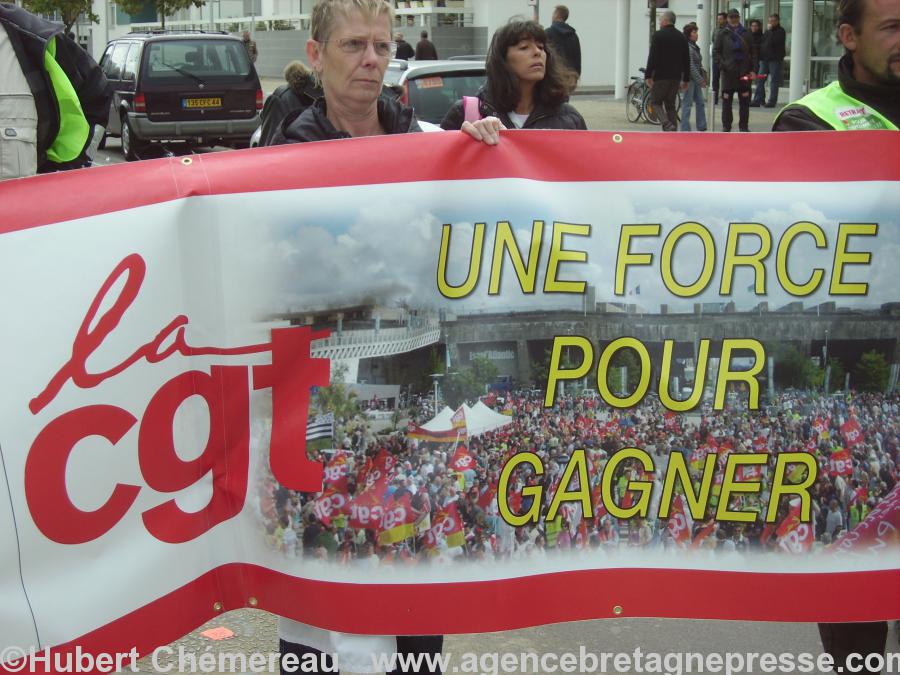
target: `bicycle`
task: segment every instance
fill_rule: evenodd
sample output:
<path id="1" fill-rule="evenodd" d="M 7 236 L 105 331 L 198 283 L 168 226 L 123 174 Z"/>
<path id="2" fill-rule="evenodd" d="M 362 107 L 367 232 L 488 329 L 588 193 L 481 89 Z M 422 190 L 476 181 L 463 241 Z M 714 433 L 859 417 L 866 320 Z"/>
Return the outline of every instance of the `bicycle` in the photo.
<path id="1" fill-rule="evenodd" d="M 638 123 L 644 114 L 644 102 L 649 90 L 643 77 L 631 76 L 632 83 L 629 86 L 626 96 L 626 119 L 632 123 Z M 642 67 L 639 72 L 643 73 L 646 70 Z"/>
<path id="2" fill-rule="evenodd" d="M 651 124 L 660 125 L 661 121 L 658 112 L 650 99 L 651 90 L 642 76 L 631 76 L 632 82 L 629 86 L 626 96 L 626 117 L 629 122 L 636 123 L 642 119 Z M 676 99 L 676 119 L 680 121 L 680 110 L 682 102 L 682 95 L 679 90 Z M 640 67 L 639 71 L 643 74 L 646 70 Z"/>

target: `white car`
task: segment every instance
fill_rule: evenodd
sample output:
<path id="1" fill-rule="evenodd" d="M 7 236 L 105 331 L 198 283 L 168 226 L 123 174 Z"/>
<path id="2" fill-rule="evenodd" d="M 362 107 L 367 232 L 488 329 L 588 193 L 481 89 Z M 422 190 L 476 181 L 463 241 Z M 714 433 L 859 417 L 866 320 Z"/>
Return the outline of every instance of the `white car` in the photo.
<path id="1" fill-rule="evenodd" d="M 472 60 L 448 60 L 414 61 L 392 60 L 385 74 L 384 85 L 401 91 L 399 99 L 404 104 L 412 106 L 419 121 L 439 125 L 453 104 L 465 96 L 475 96 L 485 81 L 485 61 L 472 56 Z"/>

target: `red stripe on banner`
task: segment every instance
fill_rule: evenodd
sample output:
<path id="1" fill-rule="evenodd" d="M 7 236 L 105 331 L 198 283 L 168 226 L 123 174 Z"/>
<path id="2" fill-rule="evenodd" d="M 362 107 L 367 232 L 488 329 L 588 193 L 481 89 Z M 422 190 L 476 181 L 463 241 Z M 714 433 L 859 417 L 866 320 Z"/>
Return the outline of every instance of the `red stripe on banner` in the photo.
<path id="1" fill-rule="evenodd" d="M 145 161 L 0 182 L 0 204 L 4 205 L 0 234 L 57 222 L 97 215 L 195 195 L 424 181 L 512 178 L 526 178 L 543 181 L 734 181 L 771 182 L 900 181 L 900 134 L 890 131 L 826 133 L 732 134 L 675 134 L 631 132 L 514 131 L 504 133 L 499 147 L 486 146 L 456 132 L 399 135 L 332 141 Z"/>
<path id="2" fill-rule="evenodd" d="M 896 600 L 900 595 L 900 570 L 828 573 L 778 574 L 668 569 L 613 569 L 572 571 L 499 580 L 461 583 L 413 584 L 349 584 L 299 579 L 255 565 L 229 564 L 212 571 L 181 588 L 109 624 L 53 649 L 60 654 L 74 653 L 77 647 L 90 654 L 128 652 L 133 646 L 141 656 L 184 635 L 224 611 L 251 606 L 304 622 L 315 620 L 320 627 L 348 632 L 405 635 L 475 633 L 517 629 L 545 624 L 602 618 L 647 617 L 796 622 L 839 622 L 888 620 L 900 617 Z M 853 593 L 851 602 L 845 594 L 821 592 L 823 588 L 876 589 L 875 593 Z M 396 611 L 383 612 L 388 599 Z M 0 672 L 15 672 L 0 663 Z M 273 635 L 272 651 L 278 649 Z M 578 593 L 564 591 L 577 587 Z"/>

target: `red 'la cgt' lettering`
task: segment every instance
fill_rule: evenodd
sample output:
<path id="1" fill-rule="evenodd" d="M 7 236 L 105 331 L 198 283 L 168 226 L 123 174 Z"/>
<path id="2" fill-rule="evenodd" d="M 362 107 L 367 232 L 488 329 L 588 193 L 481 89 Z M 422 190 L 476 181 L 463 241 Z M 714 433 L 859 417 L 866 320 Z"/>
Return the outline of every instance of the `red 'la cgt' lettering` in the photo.
<path id="1" fill-rule="evenodd" d="M 169 544 L 190 541 L 238 514 L 244 506 L 248 484 L 250 367 L 216 365 L 208 372 L 189 370 L 167 381 L 150 399 L 141 419 L 116 405 L 90 405 L 67 411 L 49 422 L 35 437 L 25 464 L 25 496 L 34 522 L 47 538 L 62 544 L 79 544 L 99 538 L 119 522 L 133 504 L 142 486 L 117 483 L 106 502 L 96 510 L 86 512 L 73 505 L 66 488 L 66 465 L 76 444 L 86 438 L 99 435 L 114 446 L 138 423 L 138 456 L 141 473 L 148 486 L 157 492 L 174 493 L 191 486 L 211 472 L 213 489 L 209 504 L 198 512 L 184 512 L 173 499 L 145 511 L 141 516 L 148 533 Z M 227 348 L 191 346 L 184 335 L 189 319 L 181 314 L 119 364 L 103 372 L 88 372 L 86 360 L 101 347 L 138 295 L 147 269 L 142 257 L 133 253 L 119 263 L 98 291 L 73 342 L 72 355 L 28 407 L 36 415 L 71 381 L 78 388 L 89 389 L 115 377 L 142 359 L 155 364 L 175 354 L 228 356 L 272 352 L 272 364 L 252 367 L 253 389 L 272 388 L 272 424 L 270 459 L 273 475 L 283 486 L 300 491 L 317 492 L 322 488 L 323 466 L 307 458 L 305 435 L 311 386 L 328 386 L 329 361 L 310 357 L 311 341 L 328 336 L 303 327 L 272 330 L 272 343 Z M 208 407 L 210 432 L 203 453 L 187 462 L 177 456 L 173 435 L 173 419 L 180 405 L 191 396 L 201 396 Z M 108 292 L 123 275 L 127 276 L 121 292 L 91 329 Z"/>

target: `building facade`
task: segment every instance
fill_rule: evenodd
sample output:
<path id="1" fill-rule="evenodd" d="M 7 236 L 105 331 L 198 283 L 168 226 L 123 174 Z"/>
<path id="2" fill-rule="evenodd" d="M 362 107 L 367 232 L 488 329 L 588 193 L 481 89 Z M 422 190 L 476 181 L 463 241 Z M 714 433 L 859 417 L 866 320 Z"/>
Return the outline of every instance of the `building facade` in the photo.
<path id="1" fill-rule="evenodd" d="M 668 7 L 678 14 L 677 26 L 695 20 L 700 27 L 700 42 L 707 62 L 709 58 L 710 27 L 715 25 L 715 12 L 737 7 L 746 21 L 757 17 L 765 25 L 768 14 L 779 13 L 789 41 L 784 87 L 790 83 L 791 99 L 833 81 L 837 75 L 837 63 L 842 51 L 835 38 L 834 22 L 837 14 L 837 0 L 668 0 Z M 648 0 L 563 0 L 570 10 L 569 23 L 577 30 L 581 40 L 583 68 L 581 87 L 590 90 L 614 90 L 622 96 L 631 76 L 637 76 L 647 57 L 650 33 Z M 251 29 L 261 51 L 257 69 L 262 76 L 279 77 L 286 61 L 303 56 L 310 13 L 315 0 L 207 0 L 205 5 L 180 11 L 165 20 L 168 28 L 222 30 L 236 34 Z M 429 30 L 441 56 L 484 54 L 493 31 L 514 16 L 538 16 L 540 21 L 549 26 L 556 0 L 392 0 L 398 10 L 397 26 L 414 42 L 422 28 Z M 101 17 L 98 24 L 81 23 L 75 28 L 79 40 L 98 60 L 108 40 L 136 29 L 158 28 L 160 24 L 151 4 L 138 16 L 129 16 L 110 0 L 96 0 L 94 10 Z"/>

